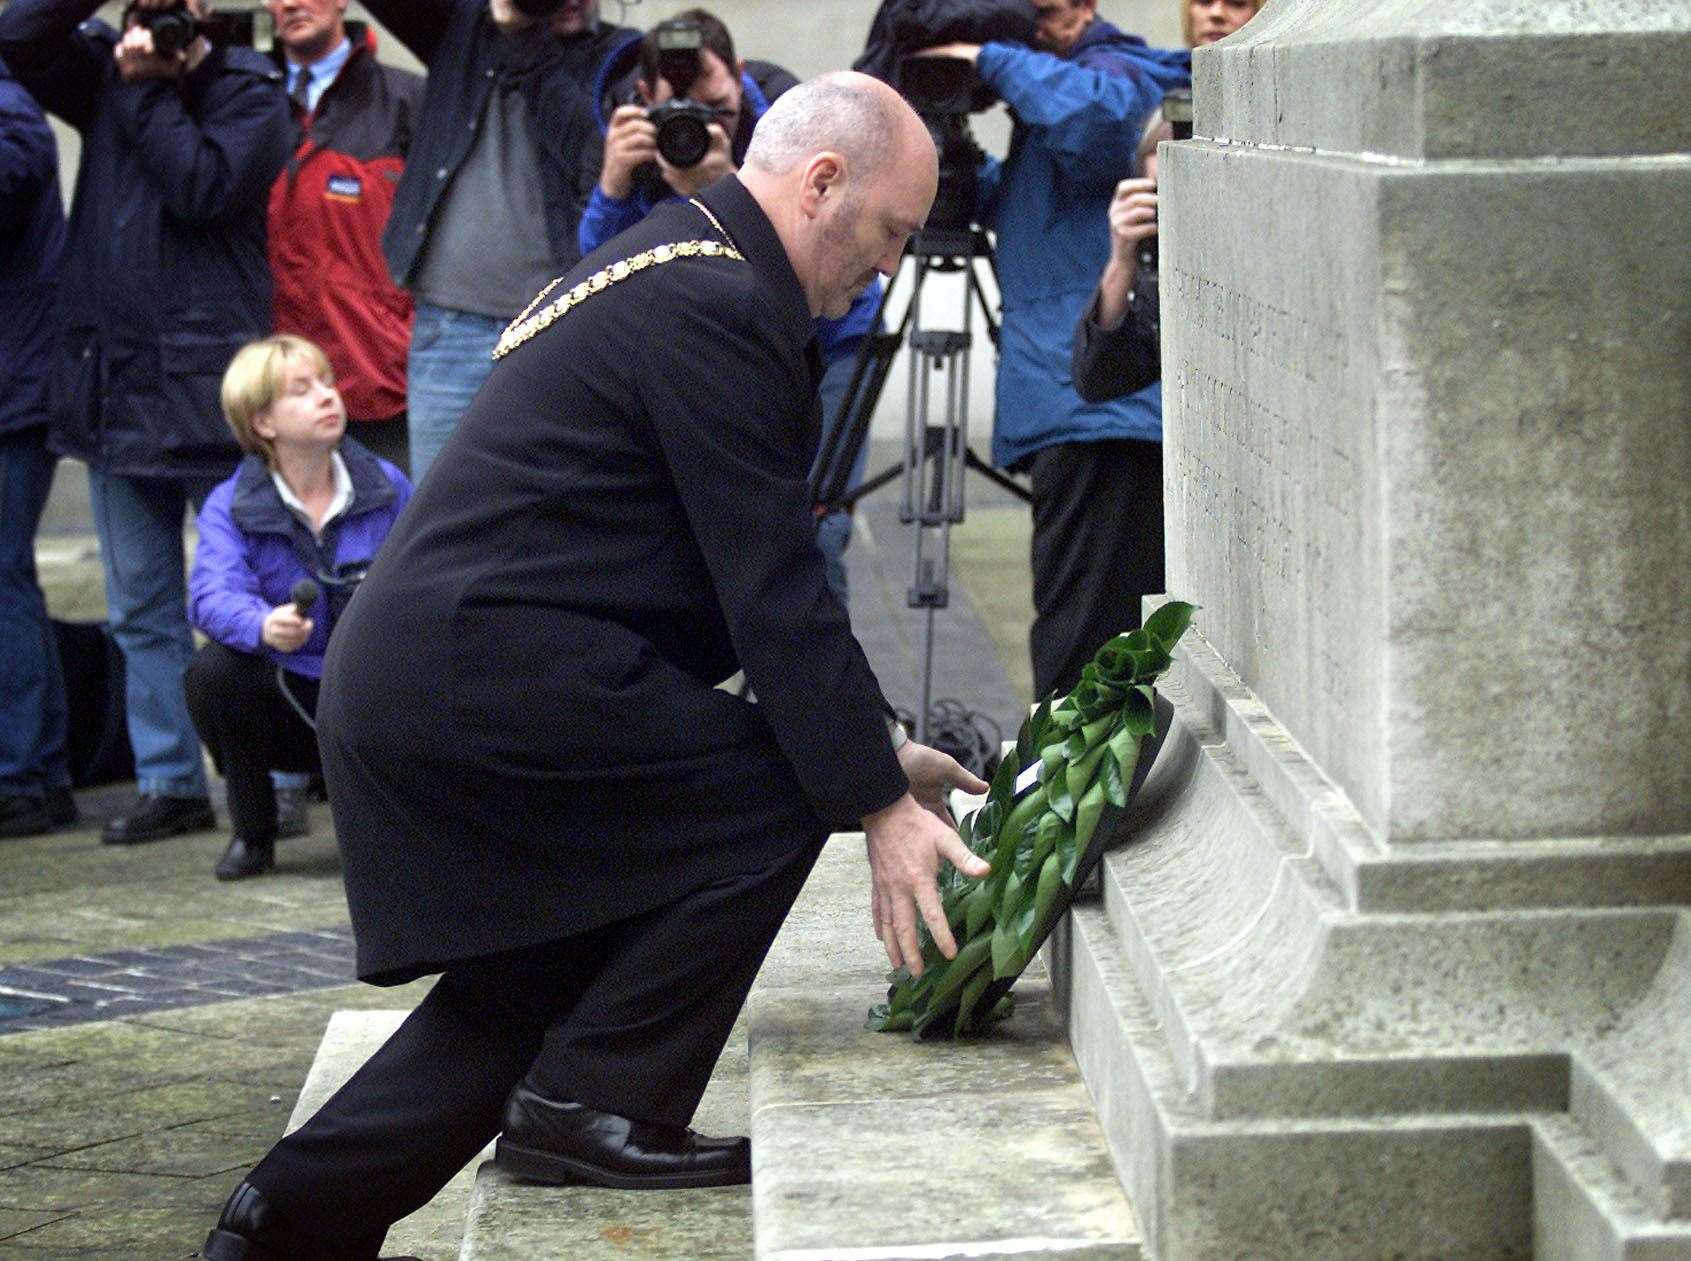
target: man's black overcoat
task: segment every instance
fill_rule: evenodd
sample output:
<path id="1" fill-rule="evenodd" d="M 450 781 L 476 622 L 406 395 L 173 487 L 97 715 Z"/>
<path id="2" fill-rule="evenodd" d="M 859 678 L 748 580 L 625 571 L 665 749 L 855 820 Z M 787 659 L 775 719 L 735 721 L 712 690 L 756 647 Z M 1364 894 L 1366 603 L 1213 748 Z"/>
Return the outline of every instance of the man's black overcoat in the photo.
<path id="1" fill-rule="evenodd" d="M 470 957 L 545 942 L 654 908 L 708 882 L 755 869 L 893 802 L 908 786 L 886 738 L 882 696 L 841 606 L 826 588 L 805 483 L 817 440 L 812 400 L 819 371 L 806 299 L 773 227 L 749 192 L 731 176 L 702 196 L 745 259 L 694 256 L 650 267 L 595 293 L 500 361 L 399 522 L 330 641 L 318 720 L 363 978 L 394 983 Z M 676 201 L 585 259 L 553 293 L 661 243 L 722 239 L 700 208 Z M 711 686 L 743 667 L 759 701 L 753 704 Z"/>

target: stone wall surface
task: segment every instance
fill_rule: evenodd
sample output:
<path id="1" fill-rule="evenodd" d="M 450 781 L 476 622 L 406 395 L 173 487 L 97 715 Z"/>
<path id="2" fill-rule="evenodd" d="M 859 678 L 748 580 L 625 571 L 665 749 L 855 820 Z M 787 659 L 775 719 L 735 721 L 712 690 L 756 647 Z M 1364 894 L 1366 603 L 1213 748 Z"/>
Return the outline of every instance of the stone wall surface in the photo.
<path id="1" fill-rule="evenodd" d="M 1177 720 L 1102 878 L 1102 904 L 1078 908 L 1048 954 L 1072 1042 L 1155 1261 L 1538 1257 L 1551 1261 L 1691 1261 L 1691 432 L 1691 2 L 1656 0 L 1276 0 L 1240 35 L 1195 57 L 1196 139 L 1162 148 L 1162 296 L 1168 591 L 1202 607 L 1163 686 Z"/>

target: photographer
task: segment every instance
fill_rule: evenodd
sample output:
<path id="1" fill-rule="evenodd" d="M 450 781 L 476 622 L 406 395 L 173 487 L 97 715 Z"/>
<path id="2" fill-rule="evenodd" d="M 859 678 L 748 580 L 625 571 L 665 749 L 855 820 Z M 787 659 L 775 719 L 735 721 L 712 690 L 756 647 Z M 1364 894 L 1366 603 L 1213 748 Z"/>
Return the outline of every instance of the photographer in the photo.
<path id="1" fill-rule="evenodd" d="M 275 24 L 277 53 L 285 71 L 293 125 L 294 155 L 271 189 L 269 207 L 270 255 L 275 285 L 275 328 L 312 339 L 330 356 L 357 435 L 364 445 L 403 468 L 409 461 L 406 430 L 406 361 L 411 336 L 412 302 L 391 280 L 380 246 L 421 104 L 424 80 L 415 74 L 379 63 L 364 32 L 351 39 L 344 18 L 347 0 L 265 0 Z"/>
<path id="2" fill-rule="evenodd" d="M 599 23 L 597 0 L 369 0 L 366 7 L 429 69 L 421 108 L 382 244 L 391 275 L 416 301 L 408 370 L 410 474 L 420 481 L 491 369 L 493 347 L 504 328 L 548 282 L 578 261 L 577 226 L 599 163 L 599 141 L 586 91 L 611 46 L 633 32 Z"/>
<path id="3" fill-rule="evenodd" d="M 692 9 L 619 46 L 601 69 L 594 97 L 601 127 L 606 130 L 603 166 L 581 221 L 579 241 L 584 256 L 643 219 L 659 202 L 690 196 L 740 168 L 758 122 L 776 100 L 799 80 L 775 63 L 738 59 L 731 33 L 719 19 L 704 9 Z M 818 348 L 826 368 L 819 390 L 824 425 L 836 425 L 862 340 L 874 326 L 883 290 L 878 277 L 853 303 L 845 317 L 817 320 Z M 850 593 L 843 556 L 850 539 L 850 514 L 836 511 L 818 522 L 818 546 L 824 555 L 829 589 L 845 604 Z M 699 159 L 688 164 L 671 161 L 662 151 L 667 144 L 689 144 Z M 692 118 L 665 122 L 666 112 L 679 102 L 700 106 Z M 866 447 L 852 481 L 861 479 Z M 708 147 L 700 146 L 699 126 L 708 134 Z"/>
<path id="4" fill-rule="evenodd" d="M 971 60 L 981 78 L 1011 109 L 1014 127 L 1008 158 L 983 164 L 977 218 L 996 233 L 998 273 L 1003 305 L 993 458 L 1002 468 L 1031 469 L 1034 525 L 1032 560 L 1036 617 L 1030 638 L 1037 694 L 1072 688 L 1083 665 L 1106 637 L 1139 623 L 1138 609 L 1119 610 L 1098 599 L 1098 585 L 1110 581 L 1126 539 L 1144 527 L 1132 511 L 1117 511 L 1123 442 L 1157 435 L 1161 414 L 1142 398 L 1088 405 L 1076 392 L 1067 371 L 1074 326 L 1110 251 L 1106 213 L 1116 182 L 1131 171 L 1131 157 L 1146 120 L 1167 90 L 1189 83 L 1189 53 L 1155 50 L 1096 17 L 1097 0 L 1036 0 L 1036 49 L 1005 43 L 940 45 L 925 54 Z"/>
<path id="5" fill-rule="evenodd" d="M 104 841 L 127 845 L 213 825 L 200 749 L 180 682 L 193 648 L 184 612 L 183 514 L 232 469 L 239 455 L 218 414 L 217 377 L 236 348 L 269 328 L 272 289 L 266 257 L 265 195 L 288 155 L 288 121 L 278 68 L 252 49 L 213 44 L 201 30 L 208 13 L 202 1 L 138 0 L 125 12 L 123 33 L 90 18 L 99 0 L 12 0 L 0 16 L 0 55 L 39 103 L 82 132 L 83 151 L 72 210 L 59 307 L 63 330 L 51 375 L 52 443 L 57 450 L 87 461 L 112 629 L 126 663 L 129 734 L 136 761 L 140 800 L 105 826 Z"/>
<path id="6" fill-rule="evenodd" d="M 410 496 L 411 485 L 397 468 L 346 437 L 346 410 L 324 351 L 304 339 L 283 333 L 248 344 L 231 361 L 220 388 L 225 417 L 246 455 L 235 474 L 212 491 L 199 515 L 199 535 L 190 582 L 190 612 L 194 625 L 209 637 L 187 668 L 186 692 L 195 723 L 226 781 L 233 835 L 214 872 L 221 881 L 258 875 L 273 865 L 279 818 L 269 768 L 308 773 L 319 769 L 313 719 L 326 646 L 335 620 Z M 302 580 L 310 580 L 318 594 L 295 604 Z"/>
<path id="7" fill-rule="evenodd" d="M 34 540 L 53 477 L 55 457 L 47 448 L 47 384 L 59 332 L 53 315 L 65 233 L 55 139 L 40 109 L 0 62 L 0 645 L 0 837 L 37 835 L 76 818 L 66 751 L 67 705 L 59 654 L 35 567 Z"/>
<path id="8" fill-rule="evenodd" d="M 1157 145 L 1174 136 L 1170 124 L 1153 120 L 1139 147 L 1139 176 L 1124 180 L 1118 185 L 1108 212 L 1112 248 L 1094 299 L 1084 311 L 1075 329 L 1071 368 L 1077 392 L 1087 403 L 1102 403 L 1144 390 L 1160 381 L 1160 316 L 1158 254 L 1145 246 L 1157 235 Z M 1155 484 L 1137 488 L 1161 500 L 1160 463 Z M 1162 569 L 1159 545 L 1154 579 L 1147 574 L 1146 581 L 1160 582 Z M 1160 585 L 1134 587 L 1139 594 L 1161 592 Z"/>

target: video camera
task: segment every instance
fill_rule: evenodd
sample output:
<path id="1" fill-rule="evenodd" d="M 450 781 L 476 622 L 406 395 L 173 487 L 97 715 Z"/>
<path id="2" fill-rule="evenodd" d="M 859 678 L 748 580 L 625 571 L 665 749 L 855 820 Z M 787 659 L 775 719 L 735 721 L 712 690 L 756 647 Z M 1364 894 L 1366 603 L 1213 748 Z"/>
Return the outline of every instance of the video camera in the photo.
<path id="1" fill-rule="evenodd" d="M 196 18 L 183 0 L 163 9 L 137 9 L 132 6 L 125 11 L 124 26 L 129 25 L 129 15 L 134 14 L 135 24 L 151 32 L 155 54 L 170 59 L 183 52 L 197 36 L 204 35 L 214 44 L 227 47 L 250 47 L 266 53 L 274 46 L 274 20 L 268 11 L 261 9 L 212 14 L 204 18 Z"/>

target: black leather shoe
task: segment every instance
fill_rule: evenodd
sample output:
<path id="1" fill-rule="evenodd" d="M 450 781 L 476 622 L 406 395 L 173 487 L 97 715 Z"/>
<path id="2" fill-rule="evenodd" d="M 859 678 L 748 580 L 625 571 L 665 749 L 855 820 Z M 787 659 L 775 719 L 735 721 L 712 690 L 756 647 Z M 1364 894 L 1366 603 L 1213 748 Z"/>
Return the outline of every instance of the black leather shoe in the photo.
<path id="1" fill-rule="evenodd" d="M 81 815 L 71 790 L 67 787 L 53 787 L 46 789 L 44 803 L 48 814 L 54 826 L 65 826 L 76 822 Z"/>
<path id="2" fill-rule="evenodd" d="M 216 1227 L 210 1233 L 200 1254 L 204 1261 L 422 1261 L 414 1256 L 395 1256 L 376 1258 L 374 1248 L 337 1249 L 327 1254 L 321 1246 L 300 1239 L 281 1216 L 256 1188 L 243 1181 L 227 1201 Z"/>
<path id="3" fill-rule="evenodd" d="M 41 797 L 24 795 L 0 795 L 0 837 L 22 837 L 40 835 L 51 830 L 54 822 Z"/>
<path id="4" fill-rule="evenodd" d="M 686 1128 L 638 1122 L 566 1100 L 552 1100 L 535 1092 L 524 1082 L 517 1086 L 507 1102 L 503 1133 L 496 1146 L 496 1164 L 514 1177 L 551 1184 L 588 1184 L 628 1190 L 709 1187 L 743 1185 L 751 1181 L 750 1142 L 748 1138 L 709 1138 Z"/>
<path id="5" fill-rule="evenodd" d="M 274 866 L 274 841 L 250 841 L 236 834 L 231 839 L 224 853 L 213 871 L 219 881 L 229 881 L 260 875 Z"/>
<path id="6" fill-rule="evenodd" d="M 101 835 L 105 844 L 120 845 L 136 844 L 215 827 L 215 815 L 207 798 L 178 798 L 141 794 L 134 809 L 126 814 L 108 820 Z"/>
<path id="7" fill-rule="evenodd" d="M 300 788 L 275 789 L 277 817 L 276 839 L 291 839 L 307 835 L 310 827 L 308 808 L 309 804 L 308 789 Z"/>

